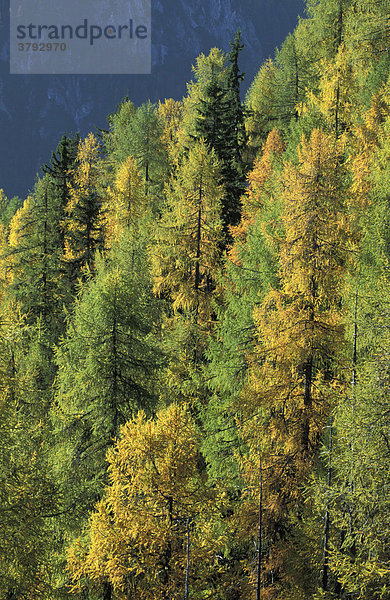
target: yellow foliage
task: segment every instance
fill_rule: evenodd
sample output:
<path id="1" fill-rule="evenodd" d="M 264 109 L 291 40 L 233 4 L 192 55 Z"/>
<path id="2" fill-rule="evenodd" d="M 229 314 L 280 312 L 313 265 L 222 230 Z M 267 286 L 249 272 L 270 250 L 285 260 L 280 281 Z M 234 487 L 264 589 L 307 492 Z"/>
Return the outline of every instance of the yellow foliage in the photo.
<path id="1" fill-rule="evenodd" d="M 372 97 L 370 109 L 363 115 L 363 122 L 355 127 L 354 132 L 354 137 L 352 149 L 353 197 L 353 206 L 361 210 L 368 206 L 369 199 L 369 195 L 373 187 L 372 174 L 374 167 L 375 153 L 378 147 L 383 129 L 383 125 L 390 112 L 390 95 L 388 91 L 388 86 L 384 86 L 379 92 Z"/>
<path id="2" fill-rule="evenodd" d="M 23 269 L 21 257 L 21 251 L 25 246 L 24 240 L 29 238 L 33 231 L 33 210 L 35 202 L 33 196 L 28 196 L 21 208 L 17 210 L 11 221 L 9 230 L 8 243 L 8 256 L 6 260 L 6 269 L 9 273 L 10 283 L 16 278 L 20 280 L 23 278 Z"/>
<path id="3" fill-rule="evenodd" d="M 80 141 L 76 161 L 76 165 L 72 172 L 73 180 L 69 187 L 69 193 L 70 199 L 66 208 L 67 218 L 63 225 L 65 233 L 64 246 L 64 260 L 75 267 L 78 271 L 83 267 L 92 268 L 95 250 L 102 244 L 102 225 L 100 212 L 101 208 L 103 162 L 100 157 L 100 149 L 99 142 L 91 132 L 84 141 Z"/>
<path id="4" fill-rule="evenodd" d="M 2 301 L 7 287 L 7 286 L 11 281 L 11 274 L 9 268 L 9 263 L 10 259 L 7 241 L 7 228 L 0 222 L 0 305 Z"/>
<path id="5" fill-rule="evenodd" d="M 170 99 L 166 99 L 164 103 L 159 102 L 158 112 L 163 124 L 163 131 L 162 138 L 163 144 L 174 161 L 177 157 L 179 150 L 178 138 L 182 120 L 183 106 L 183 102 L 176 101 L 171 98 Z"/>
<path id="6" fill-rule="evenodd" d="M 264 132 L 264 124 L 268 122 L 274 116 L 275 80 L 275 66 L 272 59 L 268 59 L 261 67 L 252 84 L 248 92 L 246 99 L 246 106 L 248 114 L 246 121 L 246 129 L 248 136 L 248 145 L 256 149 L 260 147 Z"/>
<path id="7" fill-rule="evenodd" d="M 155 421 L 147 420 L 143 411 L 122 427 L 120 440 L 108 455 L 110 484 L 91 517 L 88 543 L 84 547 L 79 539 L 68 551 L 68 566 L 76 587 L 80 587 L 84 578 L 100 583 L 110 581 L 119 596 L 124 598 L 131 592 L 141 600 L 156 600 L 180 593 L 185 585 L 187 519 L 190 527 L 191 549 L 191 580 L 197 587 L 213 566 L 213 550 L 218 537 L 213 523 L 218 504 L 215 491 L 208 490 L 198 469 L 199 435 L 187 407 L 174 405 L 159 411 Z"/>
<path id="8" fill-rule="evenodd" d="M 84 141 L 80 141 L 76 161 L 77 166 L 73 171 L 74 181 L 74 185 L 70 186 L 72 198 L 69 202 L 67 209 L 68 214 L 72 214 L 74 207 L 77 203 L 78 199 L 77 200 L 76 188 L 80 194 L 87 193 L 91 185 L 96 182 L 96 165 L 99 160 L 99 142 L 91 132 L 85 139 Z"/>
<path id="9" fill-rule="evenodd" d="M 154 289 L 157 294 L 169 294 L 173 302 L 173 307 L 176 313 L 183 311 L 196 311 L 198 324 L 208 323 L 213 309 L 211 301 L 214 293 L 216 276 L 220 263 L 220 245 L 222 238 L 221 201 L 223 192 L 220 184 L 219 165 L 214 152 L 210 150 L 203 140 L 195 144 L 166 189 L 168 203 L 156 233 L 156 244 L 150 248 L 152 259 L 152 269 L 155 284 Z"/>
<path id="10" fill-rule="evenodd" d="M 274 156 L 279 156 L 285 151 L 285 146 L 280 135 L 276 129 L 273 129 L 268 135 L 267 139 L 263 146 L 262 155 L 255 159 L 254 165 L 247 178 L 249 185 L 245 194 L 241 199 L 242 203 L 242 214 L 240 223 L 236 226 L 230 228 L 233 237 L 236 242 L 244 243 L 250 226 L 256 219 L 262 208 L 264 195 L 270 195 L 267 185 L 274 171 L 272 160 Z M 231 257 L 236 263 L 234 248 Z"/>
<path id="11" fill-rule="evenodd" d="M 311 92 L 308 93 L 308 99 L 309 103 L 318 109 L 332 129 L 338 134 L 346 129 L 350 129 L 352 123 L 356 112 L 357 93 L 358 89 L 356 74 L 353 67 L 353 61 L 349 53 L 345 48 L 342 43 L 339 47 L 336 57 L 330 61 L 325 59 L 320 62 L 318 68 L 321 75 L 318 96 Z"/>
<path id="12" fill-rule="evenodd" d="M 246 510 L 248 515 L 254 502 L 252 490 L 258 490 L 258 473 L 259 447 L 261 451 L 264 473 L 264 520 L 268 524 L 269 538 L 275 542 L 278 536 L 273 533 L 286 528 L 290 514 L 296 514 L 302 501 L 301 490 L 317 454 L 322 433 L 332 407 L 346 383 L 336 373 L 335 361 L 343 346 L 344 332 L 342 306 L 343 283 L 354 244 L 354 236 L 349 223 L 347 211 L 350 191 L 347 186 L 346 168 L 341 159 L 344 152 L 344 140 L 315 129 L 308 140 L 303 137 L 299 150 L 299 164 L 286 163 L 283 176 L 283 220 L 286 237 L 281 241 L 280 262 L 280 288 L 271 290 L 254 314 L 258 343 L 252 355 L 248 357 L 250 364 L 248 383 L 240 402 L 240 409 L 249 417 L 242 431 L 250 449 L 248 460 L 244 467 L 244 475 L 249 484 Z M 285 552 L 289 543 L 285 540 Z"/>
<path id="13" fill-rule="evenodd" d="M 17 248 L 22 245 L 21 240 L 32 231 L 32 211 L 34 204 L 34 199 L 32 196 L 28 196 L 21 208 L 17 210 L 11 221 L 10 225 L 9 244 L 11 248 Z"/>
<path id="14" fill-rule="evenodd" d="M 129 156 L 126 160 L 119 165 L 116 171 L 113 187 L 108 189 L 107 194 L 106 209 L 104 213 L 105 247 L 110 248 L 116 242 L 117 242 L 125 230 L 132 230 L 135 235 L 139 220 L 144 213 L 146 208 L 145 185 L 144 181 L 139 171 L 136 161 L 133 157 Z"/>

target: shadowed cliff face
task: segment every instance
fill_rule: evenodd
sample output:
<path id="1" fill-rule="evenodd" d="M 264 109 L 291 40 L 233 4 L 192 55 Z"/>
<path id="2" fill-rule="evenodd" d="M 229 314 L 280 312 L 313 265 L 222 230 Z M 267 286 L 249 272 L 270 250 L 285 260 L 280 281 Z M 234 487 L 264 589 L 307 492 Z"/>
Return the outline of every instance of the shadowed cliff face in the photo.
<path id="1" fill-rule="evenodd" d="M 100 76 L 46 75 L 24 76 L 9 74 L 9 33 L 8 14 L 9 0 L 0 0 L 0 185 L 9 197 L 16 194 L 24 197 L 33 185 L 41 164 L 48 161 L 63 132 L 79 131 L 83 136 L 96 127 L 105 127 L 107 114 L 111 113 L 126 93 L 137 105 L 149 98 L 154 101 L 168 97 L 181 98 L 186 92 L 186 82 L 191 79 L 191 66 L 200 52 L 208 53 L 211 47 L 216 46 L 228 51 L 230 42 L 240 27 L 245 47 L 241 55 L 241 68 L 246 74 L 243 87 L 245 91 L 262 63 L 295 27 L 298 16 L 304 12 L 303 0 L 174 0 L 152 0 L 152 75 L 130 75 Z"/>

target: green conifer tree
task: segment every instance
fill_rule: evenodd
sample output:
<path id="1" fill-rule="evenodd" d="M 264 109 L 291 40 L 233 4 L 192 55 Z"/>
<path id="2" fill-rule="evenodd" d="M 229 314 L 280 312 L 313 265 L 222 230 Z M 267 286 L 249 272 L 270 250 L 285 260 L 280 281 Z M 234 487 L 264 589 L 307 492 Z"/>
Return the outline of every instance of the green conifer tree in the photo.
<path id="1" fill-rule="evenodd" d="M 55 468 L 59 471 L 59 478 L 63 483 L 68 504 L 74 505 L 75 526 L 86 513 L 100 497 L 103 483 L 105 453 L 114 440 L 121 426 L 139 407 L 151 412 L 155 403 L 154 375 L 159 359 L 153 340 L 152 329 L 157 316 L 156 303 L 152 301 L 150 286 L 145 268 L 145 258 L 141 246 L 137 247 L 128 242 L 125 236 L 107 261 L 100 257 L 97 263 L 96 277 L 86 282 L 68 324 L 67 334 L 58 348 L 56 360 L 58 368 L 56 400 L 52 413 L 57 439 L 58 461 Z"/>
<path id="2" fill-rule="evenodd" d="M 181 164 L 167 189 L 167 204 L 155 233 L 155 239 L 150 248 L 155 293 L 171 301 L 173 314 L 168 317 L 165 324 L 166 337 L 165 343 L 173 346 L 172 351 L 171 374 L 175 373 L 173 386 L 177 392 L 182 388 L 183 380 L 190 384 L 192 377 L 189 373 L 193 368 L 197 372 L 205 358 L 204 353 L 213 326 L 214 316 L 213 302 L 219 295 L 216 287 L 217 273 L 220 266 L 220 248 L 223 238 L 221 215 L 221 201 L 223 190 L 219 183 L 220 179 L 220 165 L 213 150 L 209 150 L 203 139 L 195 144 Z"/>
<path id="3" fill-rule="evenodd" d="M 32 344 L 30 339 L 36 335 L 33 327 L 27 327 L 24 320 L 15 309 L 2 307 L 0 321 L 0 508 L 0 595 L 8 600 L 35 599 L 43 600 L 51 595 L 52 589 L 50 560 L 54 541 L 50 517 L 57 509 L 57 491 L 50 474 L 48 455 L 50 437 L 46 415 L 47 408 L 36 385 L 33 366 L 28 352 Z"/>
<path id="4" fill-rule="evenodd" d="M 226 236 L 229 231 L 229 226 L 238 224 L 241 212 L 240 198 L 245 188 L 245 167 L 243 157 L 243 147 L 245 143 L 245 134 L 243 112 L 240 95 L 240 86 L 243 76 L 239 71 L 238 62 L 239 54 L 243 47 L 240 41 L 240 33 L 238 33 L 233 43 L 229 57 L 230 65 L 227 69 L 225 79 L 221 79 L 216 72 L 211 71 L 211 76 L 202 89 L 196 109 L 197 115 L 194 122 L 194 139 L 203 137 L 208 145 L 214 149 L 221 164 L 221 182 L 224 186 L 225 192 L 222 202 L 222 216 Z"/>

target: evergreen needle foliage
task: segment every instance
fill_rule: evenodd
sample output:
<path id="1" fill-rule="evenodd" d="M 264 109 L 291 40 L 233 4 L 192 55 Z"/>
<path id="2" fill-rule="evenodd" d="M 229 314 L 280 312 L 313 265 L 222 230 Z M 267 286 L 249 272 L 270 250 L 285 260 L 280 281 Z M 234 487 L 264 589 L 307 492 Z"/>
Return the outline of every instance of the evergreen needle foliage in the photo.
<path id="1" fill-rule="evenodd" d="M 241 34 L 235 36 L 228 55 L 216 48 L 197 58 L 185 98 L 135 106 L 127 96 L 108 118 L 108 129 L 85 137 L 64 135 L 27 199 L 8 199 L 0 189 L 0 600 L 285 600 L 390 600 L 390 374 L 390 237 L 389 200 L 390 178 L 390 0 L 306 0 L 306 15 L 271 58 L 261 65 L 242 103 Z"/>

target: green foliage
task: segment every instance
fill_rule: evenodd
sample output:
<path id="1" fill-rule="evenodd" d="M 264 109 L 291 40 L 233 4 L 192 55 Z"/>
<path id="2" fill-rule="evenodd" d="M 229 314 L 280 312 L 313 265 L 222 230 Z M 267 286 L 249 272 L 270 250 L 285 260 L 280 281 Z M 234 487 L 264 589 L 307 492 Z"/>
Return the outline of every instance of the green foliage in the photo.
<path id="1" fill-rule="evenodd" d="M 243 212 L 240 225 L 232 230 L 234 244 L 226 257 L 224 273 L 219 278 L 224 290 L 223 301 L 216 309 L 218 318 L 215 335 L 211 339 L 208 351 L 207 379 L 210 390 L 214 393 L 205 409 L 204 420 L 206 435 L 203 448 L 210 463 L 210 470 L 216 473 L 224 472 L 227 478 L 237 471 L 237 459 L 235 452 L 239 443 L 235 420 L 237 415 L 237 401 L 247 378 L 248 356 L 254 347 L 255 337 L 254 308 L 259 305 L 271 286 L 278 287 L 278 249 L 280 237 L 282 233 L 281 208 L 279 200 L 280 188 L 281 154 L 285 148 L 278 133 L 273 130 L 264 146 L 262 156 L 256 160 L 253 169 L 248 176 L 249 185 L 246 195 L 242 198 Z"/>
<path id="2" fill-rule="evenodd" d="M 8 227 L 12 218 L 16 212 L 21 207 L 23 203 L 21 199 L 16 196 L 10 199 L 5 196 L 4 190 L 0 189 L 0 220 L 4 227 Z"/>
<path id="3" fill-rule="evenodd" d="M 26 201 L 0 194 L 0 597 L 6 600 L 108 600 L 193 598 L 223 600 L 376 600 L 390 599 L 389 490 L 390 233 L 389 0 L 307 0 L 307 15 L 256 75 L 242 107 L 239 31 L 228 55 L 216 48 L 198 57 L 185 99 L 135 107 L 127 97 L 109 118 L 109 130 L 82 140 L 65 134 Z"/>
<path id="4" fill-rule="evenodd" d="M 125 423 L 139 407 L 151 412 L 156 402 L 153 379 L 156 368 L 161 359 L 153 338 L 153 327 L 158 315 L 156 302 L 152 300 L 150 284 L 144 271 L 145 255 L 142 246 L 131 245 L 124 236 L 114 255 L 105 260 L 100 257 L 97 263 L 96 277 L 88 281 L 82 288 L 73 313 L 69 318 L 67 333 L 57 350 L 58 373 L 56 399 L 52 415 L 57 437 L 57 469 L 76 513 L 84 517 L 86 512 L 100 496 L 104 477 L 104 457 L 108 447 L 112 445 L 121 425 Z"/>
<path id="5" fill-rule="evenodd" d="M 0 595 L 5 598 L 20 598 L 24 600 L 47 598 L 51 588 L 50 573 L 48 566 L 52 544 L 50 516 L 56 505 L 56 490 L 51 479 L 48 467 L 48 447 L 50 435 L 44 410 L 37 400 L 40 395 L 30 360 L 25 351 L 30 345 L 30 338 L 37 335 L 33 329 L 28 329 L 19 315 L 9 311 L 1 313 L 0 338 L 0 543 Z"/>
<path id="6" fill-rule="evenodd" d="M 145 182 L 145 193 L 152 196 L 152 202 L 153 210 L 158 212 L 161 199 L 162 189 L 169 173 L 168 153 L 163 141 L 163 123 L 156 106 L 149 101 L 137 108 L 129 101 L 125 101 L 120 106 L 117 112 L 110 119 L 110 133 L 104 137 L 108 152 L 108 162 L 112 161 L 116 164 L 124 162 L 130 155 L 134 158 Z"/>
<path id="7" fill-rule="evenodd" d="M 181 390 L 187 398 L 197 396 L 197 385 L 202 388 L 199 379 L 199 369 L 204 360 L 204 354 L 213 327 L 214 313 L 213 301 L 218 298 L 217 275 L 220 265 L 220 249 L 223 238 L 221 214 L 221 199 L 224 191 L 220 183 L 220 165 L 213 150 L 210 151 L 203 139 L 195 144 L 181 164 L 167 189 L 167 204 L 156 229 L 154 242 L 150 247 L 154 280 L 154 289 L 157 294 L 170 300 L 173 314 L 166 317 L 164 324 L 165 335 L 164 343 L 170 345 L 172 358 L 168 374 L 168 396 Z"/>
<path id="8" fill-rule="evenodd" d="M 225 55 L 214 48 L 207 57 L 201 54 L 194 69 L 196 77 L 195 81 L 188 85 L 189 93 L 184 102 L 183 129 L 183 143 L 187 151 L 194 141 L 203 138 L 210 148 L 214 149 L 215 153 L 221 164 L 220 184 L 223 184 L 225 193 L 222 199 L 222 215 L 226 237 L 229 231 L 229 226 L 237 224 L 239 220 L 241 210 L 240 199 L 245 187 L 245 165 L 243 156 L 246 138 L 244 124 L 243 108 L 240 97 L 240 85 L 243 76 L 239 73 L 238 60 L 239 54 L 243 47 L 240 40 L 239 32 L 231 46 L 231 52 L 227 61 Z"/>
<path id="9" fill-rule="evenodd" d="M 100 156 L 100 149 L 97 139 L 90 133 L 85 140 L 79 144 L 76 160 L 72 175 L 72 182 L 69 186 L 69 201 L 66 207 L 66 218 L 64 224 L 65 233 L 64 256 L 69 284 L 73 292 L 77 280 L 86 272 L 94 269 L 95 252 L 103 248 L 103 233 L 102 228 L 103 180 L 104 166 Z"/>
<path id="10" fill-rule="evenodd" d="M 360 600 L 364 598 L 388 598 L 390 594 L 390 576 L 388 542 L 388 488 L 389 484 L 388 469 L 389 446 L 388 435 L 388 364 L 389 348 L 388 325 L 389 286 L 388 269 L 389 253 L 388 226 L 388 194 L 390 149 L 388 140 L 389 116 L 377 124 L 377 147 L 372 149 L 369 198 L 371 203 L 363 217 L 364 225 L 360 269 L 354 283 L 358 287 L 355 296 L 354 326 L 350 332 L 355 348 L 352 363 L 352 388 L 349 395 L 340 400 L 336 414 L 336 425 L 340 433 L 334 461 L 336 476 L 331 492 L 331 516 L 335 530 L 329 559 L 332 570 L 345 592 Z"/>

